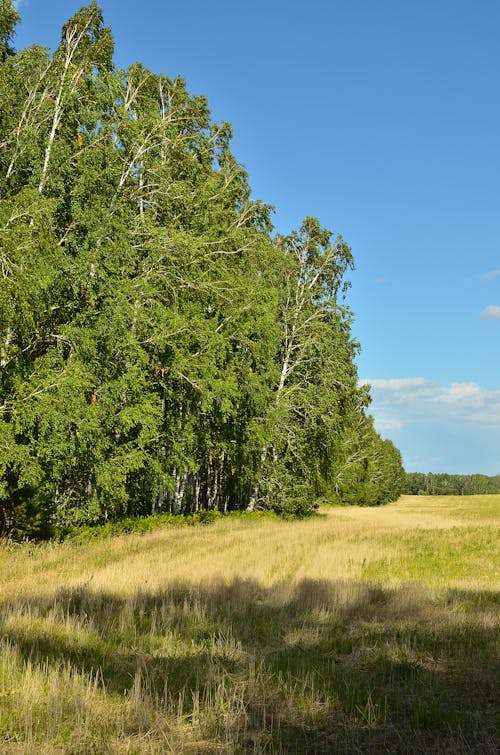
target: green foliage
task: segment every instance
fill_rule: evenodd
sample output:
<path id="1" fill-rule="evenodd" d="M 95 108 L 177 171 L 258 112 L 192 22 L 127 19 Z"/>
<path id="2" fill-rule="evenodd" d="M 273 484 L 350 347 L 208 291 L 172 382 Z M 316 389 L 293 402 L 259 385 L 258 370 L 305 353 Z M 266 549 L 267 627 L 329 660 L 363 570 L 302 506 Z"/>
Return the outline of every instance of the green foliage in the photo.
<path id="1" fill-rule="evenodd" d="M 11 45 L 11 41 L 14 31 L 15 26 L 19 20 L 19 15 L 14 5 L 13 0 L 0 0 L 0 63 L 6 60 L 8 56 L 15 53 Z"/>
<path id="2" fill-rule="evenodd" d="M 108 537 L 134 533 L 143 534 L 166 527 L 179 527 L 205 525 L 211 524 L 223 518 L 235 519 L 242 519 L 248 522 L 258 522 L 264 519 L 278 519 L 273 511 L 232 511 L 225 514 L 216 510 L 202 510 L 193 514 L 183 514 L 161 513 L 143 517 L 133 516 L 124 517 L 107 523 L 90 526 L 62 527 L 52 533 L 57 540 L 80 543 L 98 540 Z"/>
<path id="3" fill-rule="evenodd" d="M 82 542 L 96 540 L 107 537 L 133 533 L 143 534 L 165 526 L 172 527 L 178 527 L 211 524 L 223 515 L 217 511 L 201 511 L 197 513 L 189 515 L 166 513 L 157 514 L 144 517 L 125 517 L 99 525 L 82 527 L 76 527 L 72 529 L 60 529 L 57 533 L 58 538 L 73 541 Z"/>
<path id="4" fill-rule="evenodd" d="M 350 332 L 351 314 L 341 300 L 348 286 L 344 276 L 353 263 L 349 247 L 310 217 L 291 235 L 273 237 L 269 207 L 252 199 L 245 171 L 230 152 L 231 126 L 212 122 L 205 98 L 190 96 L 182 79 L 153 74 L 137 62 L 124 72 L 113 67 L 113 39 L 95 2 L 79 10 L 64 26 L 55 54 L 38 45 L 16 53 L 8 45 L 18 13 L 5 1 L 1 6 L 0 123 L 0 369 L 0 531 L 43 537 L 54 531 L 164 512 L 188 515 L 214 511 L 271 509 L 285 516 L 306 516 L 318 495 L 364 504 L 381 504 L 399 495 L 402 470 L 399 456 L 377 436 L 366 412 L 367 390 L 359 387 L 353 359 L 357 349 Z"/>
<path id="5" fill-rule="evenodd" d="M 469 475 L 461 475 L 442 473 L 435 474 L 431 473 L 405 473 L 405 493 L 412 495 L 463 495 L 500 494 L 500 475 L 488 476 L 479 474 Z"/>

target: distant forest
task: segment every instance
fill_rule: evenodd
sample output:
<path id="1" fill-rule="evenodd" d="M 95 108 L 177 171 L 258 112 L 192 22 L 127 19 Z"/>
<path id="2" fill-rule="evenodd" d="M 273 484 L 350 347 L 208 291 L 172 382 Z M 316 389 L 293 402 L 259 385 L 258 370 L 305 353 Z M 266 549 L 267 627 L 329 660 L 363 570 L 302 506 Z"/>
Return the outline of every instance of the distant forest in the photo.
<path id="1" fill-rule="evenodd" d="M 461 475 L 441 473 L 437 474 L 429 473 L 406 473 L 406 480 L 405 493 L 411 495 L 463 495 L 486 494 L 500 494 L 500 475 L 488 476 L 479 474 Z"/>
<path id="2" fill-rule="evenodd" d="M 156 74 L 137 63 L 122 71 L 113 64 L 113 38 L 96 3 L 80 9 L 64 26 L 56 52 L 38 45 L 16 52 L 11 44 L 19 13 L 11 0 L 0 1 L 0 531 L 19 536 L 49 536 L 55 530 L 159 512 L 192 513 L 204 510 L 271 509 L 290 517 L 308 514 L 317 499 L 365 505 L 383 504 L 398 497 L 405 483 L 399 450 L 378 435 L 368 412 L 369 389 L 359 385 L 354 359 L 359 347 L 351 335 L 352 315 L 344 300 L 353 259 L 349 246 L 310 216 L 288 236 L 273 233 L 270 207 L 252 198 L 246 172 L 230 151 L 231 126 L 212 122 L 205 97 L 189 95 L 183 80 Z"/>

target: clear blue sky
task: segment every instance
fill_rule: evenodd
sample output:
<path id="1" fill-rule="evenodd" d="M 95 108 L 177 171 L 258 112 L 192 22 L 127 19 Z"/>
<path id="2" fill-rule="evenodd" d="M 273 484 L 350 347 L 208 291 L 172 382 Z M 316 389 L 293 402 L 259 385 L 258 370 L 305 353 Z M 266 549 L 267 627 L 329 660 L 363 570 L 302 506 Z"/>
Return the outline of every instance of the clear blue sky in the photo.
<path id="1" fill-rule="evenodd" d="M 282 233 L 298 226 L 305 215 L 312 215 L 350 242 L 357 263 L 348 300 L 355 314 L 354 334 L 363 346 L 358 362 L 360 378 L 373 382 L 373 412 L 379 432 L 399 445 L 407 470 L 500 473 L 500 2 L 496 0 L 308 0 L 255 0 L 251 3 L 197 0 L 185 4 L 159 1 L 101 0 L 106 22 L 114 31 L 117 64 L 124 67 L 138 59 L 155 72 L 184 76 L 192 93 L 207 95 L 215 120 L 229 120 L 234 128 L 233 152 L 248 171 L 254 195 L 276 206 L 275 227 Z M 62 24 L 82 3 L 71 0 L 22 0 L 17 4 L 24 19 L 16 39 L 17 48 L 36 42 L 54 47 Z"/>

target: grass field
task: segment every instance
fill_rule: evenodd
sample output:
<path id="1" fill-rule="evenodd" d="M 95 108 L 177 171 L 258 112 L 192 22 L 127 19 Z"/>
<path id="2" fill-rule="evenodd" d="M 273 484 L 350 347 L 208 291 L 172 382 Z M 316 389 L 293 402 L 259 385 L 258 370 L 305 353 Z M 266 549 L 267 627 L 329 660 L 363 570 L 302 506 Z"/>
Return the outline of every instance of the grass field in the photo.
<path id="1" fill-rule="evenodd" d="M 499 753 L 498 733 L 499 526 L 500 496 L 469 497 L 406 497 L 384 508 L 324 508 L 318 518 L 297 522 L 252 518 L 224 518 L 206 527 L 164 528 L 145 534 L 103 538 L 87 543 L 0 545 L 0 753 L 389 753 Z"/>

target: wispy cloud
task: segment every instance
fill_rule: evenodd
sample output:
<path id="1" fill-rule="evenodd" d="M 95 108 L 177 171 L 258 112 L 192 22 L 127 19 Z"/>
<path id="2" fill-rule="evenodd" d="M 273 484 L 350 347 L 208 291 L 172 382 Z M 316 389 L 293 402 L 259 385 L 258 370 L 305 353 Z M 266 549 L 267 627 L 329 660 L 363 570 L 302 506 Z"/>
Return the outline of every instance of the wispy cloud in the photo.
<path id="1" fill-rule="evenodd" d="M 494 305 L 488 305 L 481 313 L 481 317 L 485 319 L 500 319 L 500 306 Z"/>
<path id="2" fill-rule="evenodd" d="M 483 274 L 480 276 L 482 280 L 491 280 L 496 278 L 500 276 L 500 267 L 499 269 L 495 269 L 487 272 Z"/>
<path id="3" fill-rule="evenodd" d="M 365 380 L 361 382 L 371 385 L 373 402 L 370 409 L 380 429 L 397 429 L 412 423 L 420 423 L 428 418 L 464 423 L 500 427 L 500 390 L 489 391 L 482 389 L 476 382 L 454 382 L 449 385 L 443 385 L 418 377 L 416 378 L 400 378 Z"/>
<path id="4" fill-rule="evenodd" d="M 500 473 L 500 390 L 487 390 L 474 382 L 454 382 L 445 385 L 419 377 L 364 380 L 361 382 L 371 386 L 372 403 L 368 411 L 374 417 L 376 429 L 385 437 L 390 437 L 401 451 L 406 470 L 422 471 L 496 474 Z"/>
<path id="5" fill-rule="evenodd" d="M 377 388 L 398 392 L 399 391 L 404 391 L 425 385 L 427 381 L 422 377 L 418 377 L 414 378 L 402 378 L 380 379 L 373 380 L 365 379 L 361 380 L 360 383 L 366 385 L 370 385 Z"/>
<path id="6" fill-rule="evenodd" d="M 405 426 L 405 422 L 400 419 L 393 419 L 381 417 L 374 418 L 374 424 L 377 431 L 383 434 L 387 432 L 391 433 L 390 432 L 395 430 L 399 430 Z"/>

